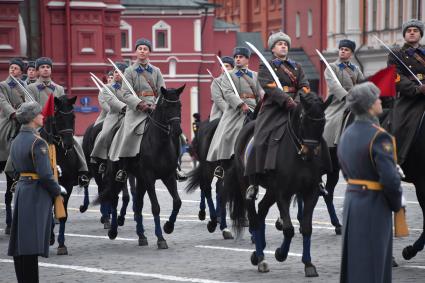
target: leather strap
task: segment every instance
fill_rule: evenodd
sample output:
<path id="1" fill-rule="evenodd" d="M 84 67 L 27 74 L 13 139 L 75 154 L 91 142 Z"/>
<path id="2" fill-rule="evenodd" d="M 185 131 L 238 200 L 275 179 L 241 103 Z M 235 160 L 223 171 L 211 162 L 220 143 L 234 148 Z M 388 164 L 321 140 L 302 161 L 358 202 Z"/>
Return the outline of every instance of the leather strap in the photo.
<path id="1" fill-rule="evenodd" d="M 259 97 L 259 94 L 257 92 L 255 87 L 250 79 L 248 79 L 248 75 L 244 73 L 243 72 L 242 78 L 244 78 L 246 82 L 247 82 L 251 89 L 253 93 L 253 97 L 247 97 L 249 98 L 253 98 L 257 100 L 257 97 Z"/>
<path id="2" fill-rule="evenodd" d="M 383 187 L 381 183 L 374 181 L 358 179 L 349 179 L 348 178 L 347 183 L 353 185 L 357 185 L 362 186 L 363 191 L 364 190 L 368 190 L 379 191 L 383 189 Z"/>
<path id="3" fill-rule="evenodd" d="M 148 77 L 146 73 L 148 72 L 146 71 L 145 71 L 141 73 L 142 75 L 145 79 L 151 88 L 153 92 L 155 97 L 159 96 L 158 95 L 157 90 L 153 82 L 153 78 L 152 77 Z"/>
<path id="4" fill-rule="evenodd" d="M 296 76 L 283 64 L 281 64 L 280 67 L 283 71 L 287 74 L 291 81 L 295 86 L 297 89 L 298 84 L 298 80 Z"/>
<path id="5" fill-rule="evenodd" d="M 22 177 L 29 177 L 34 180 L 36 180 L 40 179 L 38 174 L 29 172 L 21 172 L 20 175 Z"/>

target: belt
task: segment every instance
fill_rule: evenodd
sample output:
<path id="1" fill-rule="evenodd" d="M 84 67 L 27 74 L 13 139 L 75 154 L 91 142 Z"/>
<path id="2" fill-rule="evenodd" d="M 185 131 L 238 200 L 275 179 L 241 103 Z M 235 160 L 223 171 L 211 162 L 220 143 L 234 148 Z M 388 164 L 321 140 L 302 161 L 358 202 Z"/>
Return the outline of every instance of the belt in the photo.
<path id="1" fill-rule="evenodd" d="M 294 93 L 296 92 L 296 88 L 294 87 L 283 86 L 283 91 L 285 92 Z"/>
<path id="2" fill-rule="evenodd" d="M 255 95 L 254 94 L 250 94 L 242 93 L 241 95 L 240 93 L 240 98 L 245 99 L 255 99 Z"/>
<path id="3" fill-rule="evenodd" d="M 26 177 L 30 178 L 34 180 L 38 180 L 39 179 L 39 175 L 35 173 L 27 172 L 21 172 L 20 175 L 20 177 Z"/>
<path id="4" fill-rule="evenodd" d="M 358 179 L 348 179 L 347 183 L 351 185 L 359 185 L 364 190 L 368 190 L 379 191 L 383 189 L 383 187 L 381 183 L 374 181 Z"/>
<path id="5" fill-rule="evenodd" d="M 425 74 L 419 73 L 417 74 L 416 75 L 416 76 L 420 81 L 425 80 Z M 417 79 L 413 76 L 411 76 L 407 77 L 411 80 L 417 81 L 415 80 Z"/>
<path id="6" fill-rule="evenodd" d="M 151 96 L 155 96 L 154 92 L 150 91 L 142 91 L 137 93 L 138 97 L 142 96 L 145 97 Z"/>

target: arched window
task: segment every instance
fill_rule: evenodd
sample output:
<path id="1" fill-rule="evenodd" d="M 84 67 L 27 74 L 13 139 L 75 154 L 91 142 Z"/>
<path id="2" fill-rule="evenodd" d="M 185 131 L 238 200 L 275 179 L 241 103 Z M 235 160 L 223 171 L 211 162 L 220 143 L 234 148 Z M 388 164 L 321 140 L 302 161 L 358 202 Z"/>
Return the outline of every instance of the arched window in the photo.
<path id="1" fill-rule="evenodd" d="M 161 20 L 154 25 L 153 25 L 152 29 L 153 47 L 153 51 L 171 51 L 171 26 Z"/>
<path id="2" fill-rule="evenodd" d="M 120 28 L 121 46 L 121 51 L 126 52 L 131 52 L 132 50 L 132 26 L 130 25 L 126 22 L 122 20 L 121 20 L 120 24 Z"/>

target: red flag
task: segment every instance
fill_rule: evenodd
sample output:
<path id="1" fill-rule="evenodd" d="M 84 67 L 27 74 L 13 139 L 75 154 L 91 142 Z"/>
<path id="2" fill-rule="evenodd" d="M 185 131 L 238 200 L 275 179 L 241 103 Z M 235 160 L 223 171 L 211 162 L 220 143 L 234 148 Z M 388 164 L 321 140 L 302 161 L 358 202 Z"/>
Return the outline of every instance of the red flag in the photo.
<path id="1" fill-rule="evenodd" d="M 50 94 L 47 101 L 42 110 L 42 114 L 44 117 L 44 123 L 45 123 L 47 118 L 55 116 L 54 115 L 54 95 L 52 94 Z"/>
<path id="2" fill-rule="evenodd" d="M 396 95 L 396 88 L 395 84 L 396 76 L 396 70 L 395 65 L 392 65 L 388 67 L 379 71 L 373 75 L 368 78 L 368 80 L 374 83 L 381 91 L 380 97 L 395 97 Z"/>

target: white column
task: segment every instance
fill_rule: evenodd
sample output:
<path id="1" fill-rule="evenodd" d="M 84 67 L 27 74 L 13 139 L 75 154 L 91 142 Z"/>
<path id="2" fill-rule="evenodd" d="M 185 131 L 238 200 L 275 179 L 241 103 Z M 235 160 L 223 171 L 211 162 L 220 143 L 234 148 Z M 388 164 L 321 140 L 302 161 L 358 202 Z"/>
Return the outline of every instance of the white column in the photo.
<path id="1" fill-rule="evenodd" d="M 198 92 L 198 88 L 197 86 L 193 86 L 190 90 L 190 102 L 191 124 L 194 122 L 193 118 L 193 114 L 195 113 L 199 113 L 199 105 Z M 194 134 L 192 130 L 191 131 L 191 139 L 195 138 L 194 137 Z"/>
<path id="2" fill-rule="evenodd" d="M 195 21 L 194 19 L 194 51 L 201 51 L 201 39 L 202 41 L 201 34 L 201 21 L 200 19 L 196 19 Z"/>

